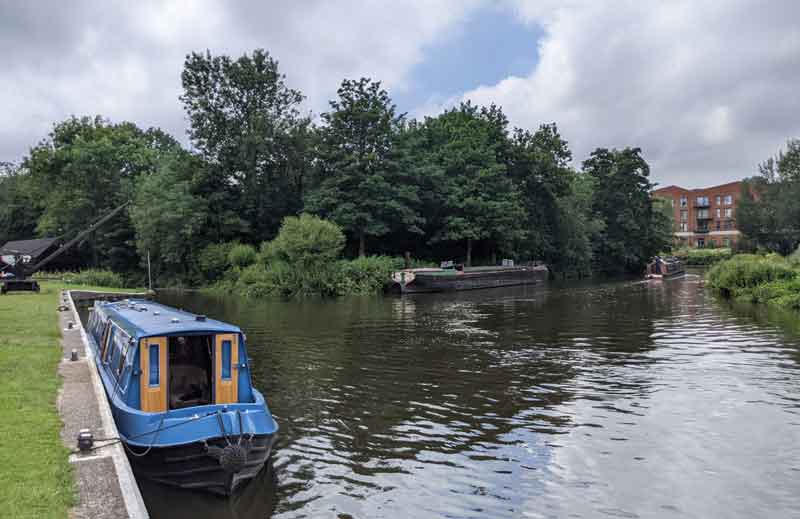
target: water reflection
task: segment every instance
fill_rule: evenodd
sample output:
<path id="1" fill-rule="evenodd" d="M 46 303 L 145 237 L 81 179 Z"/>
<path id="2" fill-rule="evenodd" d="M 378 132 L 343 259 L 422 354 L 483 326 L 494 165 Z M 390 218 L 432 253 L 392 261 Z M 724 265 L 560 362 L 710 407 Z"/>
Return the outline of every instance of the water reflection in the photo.
<path id="1" fill-rule="evenodd" d="M 798 342 L 789 333 L 706 297 L 699 276 L 667 282 L 632 281 L 558 285 L 396 298 L 357 298 L 333 301 L 261 302 L 193 294 L 161 294 L 162 301 L 237 323 L 247 332 L 254 377 L 282 428 L 273 460 L 277 477 L 276 517 L 350 516 L 355 517 L 708 517 L 797 516 L 800 512 L 797 478 L 800 473 Z M 260 511 L 235 517 L 265 517 Z"/>

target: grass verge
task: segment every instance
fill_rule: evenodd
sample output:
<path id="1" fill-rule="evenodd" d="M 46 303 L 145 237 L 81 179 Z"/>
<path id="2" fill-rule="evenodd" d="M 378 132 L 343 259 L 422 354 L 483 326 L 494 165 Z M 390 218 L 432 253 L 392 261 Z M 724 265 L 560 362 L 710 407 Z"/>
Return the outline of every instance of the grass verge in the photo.
<path id="1" fill-rule="evenodd" d="M 57 393 L 61 383 L 57 368 L 62 356 L 57 311 L 60 291 L 65 288 L 95 290 L 107 290 L 102 287 L 67 285 L 60 283 L 43 283 L 41 293 L 20 292 L 0 296 L 0 418 L 0 517 L 19 518 L 66 518 L 69 508 L 77 501 L 71 467 L 68 462 L 68 450 L 63 446 L 60 436 L 62 425 L 56 406 Z"/>

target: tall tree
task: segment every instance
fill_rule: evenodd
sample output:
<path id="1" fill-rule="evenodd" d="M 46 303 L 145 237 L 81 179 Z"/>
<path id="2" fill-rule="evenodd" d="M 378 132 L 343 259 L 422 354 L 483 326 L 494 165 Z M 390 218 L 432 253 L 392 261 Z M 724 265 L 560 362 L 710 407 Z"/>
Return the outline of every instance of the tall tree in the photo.
<path id="1" fill-rule="evenodd" d="M 34 234 L 38 219 L 42 211 L 40 206 L 33 194 L 30 178 L 26 171 L 15 164 L 0 162 L 0 246 L 7 241 L 31 238 Z"/>
<path id="2" fill-rule="evenodd" d="M 782 150 L 774 157 L 768 159 L 759 165 L 759 176 L 747 180 L 744 184 L 736 215 L 737 225 L 745 236 L 759 245 L 782 254 L 788 254 L 796 249 L 800 243 L 800 138 L 787 141 L 786 151 Z"/>
<path id="3" fill-rule="evenodd" d="M 33 148 L 22 166 L 29 172 L 32 192 L 41 205 L 43 212 L 37 223 L 37 232 L 43 236 L 70 236 L 76 234 L 103 215 L 131 198 L 134 180 L 139 176 L 153 171 L 163 155 L 179 147 L 176 141 L 158 129 L 141 130 L 132 123 L 113 124 L 100 118 L 72 118 L 56 125 L 48 139 Z M 115 217 L 86 240 L 84 247 L 92 259 L 92 265 L 125 271 L 138 263 L 133 246 L 134 234 L 132 225 L 127 213 Z"/>
<path id="4" fill-rule="evenodd" d="M 298 213 L 302 208 L 303 176 L 308 168 L 307 138 L 310 119 L 299 115 L 299 106 L 304 97 L 300 92 L 288 87 L 276 61 L 266 51 L 258 49 L 235 60 L 227 56 L 213 56 L 210 52 L 189 54 L 186 58 L 182 75 L 183 93 L 180 98 L 190 119 L 189 134 L 194 145 L 211 164 L 213 172 L 221 177 L 220 185 L 234 192 L 240 204 L 239 210 L 250 226 L 250 241 L 258 242 L 274 236 L 284 215 Z"/>
<path id="5" fill-rule="evenodd" d="M 525 254 L 555 264 L 562 258 L 562 251 L 558 248 L 559 234 L 566 229 L 558 229 L 563 210 L 570 211 L 565 202 L 558 201 L 572 194 L 574 172 L 569 166 L 572 156 L 567 143 L 559 134 L 556 123 L 541 125 L 535 133 L 520 129 L 515 129 L 511 141 L 511 150 L 509 166 L 512 177 L 519 187 L 526 213 L 527 238 L 522 247 Z"/>
<path id="6" fill-rule="evenodd" d="M 205 244 L 205 236 L 210 217 L 209 200 L 194 193 L 196 179 L 192 179 L 192 171 L 185 167 L 191 162 L 184 152 L 173 154 L 161 161 L 157 171 L 152 174 L 141 177 L 136 184 L 134 199 L 129 212 L 136 232 L 136 246 L 142 258 L 151 255 L 156 277 L 163 275 L 170 277 L 167 281 L 174 281 L 176 277 L 190 281 L 192 267 L 195 263 L 199 251 Z"/>
<path id="7" fill-rule="evenodd" d="M 653 186 L 649 180 L 649 166 L 642 156 L 640 148 L 626 148 L 622 150 L 609 150 L 598 147 L 583 164 L 584 171 L 596 180 L 593 202 L 593 212 L 604 221 L 604 228 L 594 248 L 594 258 L 599 270 L 609 273 L 625 271 L 640 272 L 652 256 L 669 246 L 670 234 L 661 220 L 663 214 L 654 210 L 650 193 Z"/>
<path id="8" fill-rule="evenodd" d="M 467 102 L 434 118 L 427 118 L 424 124 L 426 136 L 424 144 L 426 151 L 421 159 L 429 162 L 435 166 L 429 169 L 435 181 L 431 194 L 439 208 L 439 218 L 441 225 L 432 236 L 432 241 L 463 241 L 466 246 L 466 264 L 471 264 L 474 243 L 481 240 L 504 252 L 512 252 L 515 246 L 524 236 L 523 222 L 524 212 L 520 197 L 504 162 L 508 148 L 507 121 L 498 107 L 480 108 Z"/>
<path id="9" fill-rule="evenodd" d="M 324 125 L 320 130 L 319 155 L 319 184 L 307 199 L 307 209 L 334 221 L 358 241 L 358 256 L 365 256 L 367 237 L 380 237 L 395 229 L 404 229 L 421 233 L 419 226 L 423 221 L 414 209 L 419 200 L 416 185 L 410 181 L 401 168 L 397 136 L 404 116 L 397 115 L 395 106 L 379 82 L 362 77 L 360 80 L 344 80 L 338 90 L 338 99 L 330 101 L 331 111 L 322 114 Z"/>

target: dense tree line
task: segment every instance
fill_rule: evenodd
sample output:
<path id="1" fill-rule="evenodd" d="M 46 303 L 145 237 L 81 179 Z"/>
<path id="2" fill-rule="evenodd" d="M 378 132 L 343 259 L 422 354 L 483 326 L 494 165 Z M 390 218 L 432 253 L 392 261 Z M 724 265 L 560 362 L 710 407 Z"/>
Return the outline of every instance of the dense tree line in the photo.
<path id="1" fill-rule="evenodd" d="M 738 227 L 753 245 L 786 255 L 797 249 L 800 244 L 800 139 L 792 139 L 787 142 L 786 149 L 759 165 L 759 174 L 746 180 L 743 184 L 742 193 L 737 210 L 736 217 Z"/>
<path id="2" fill-rule="evenodd" d="M 578 170 L 571 166 L 573 155 L 554 122 L 534 130 L 511 128 L 501 107 L 462 103 L 435 116 L 414 121 L 398 111 L 380 82 L 366 78 L 343 81 L 327 111 L 317 119 L 301 112 L 302 93 L 289 87 L 277 61 L 262 49 L 235 59 L 206 52 L 187 55 L 182 75 L 183 92 L 180 98 L 189 119 L 190 150 L 162 131 L 97 118 L 74 117 L 55 125 L 50 135 L 17 164 L 0 167 L 0 240 L 73 235 L 111 208 L 131 200 L 130 210 L 80 245 L 85 264 L 131 274 L 141 272 L 148 251 L 160 282 L 205 283 L 223 266 L 225 246 L 235 242 L 257 246 L 275 237 L 284 218 L 306 212 L 328 219 L 345 231 L 347 255 L 385 254 L 400 255 L 407 251 L 417 258 L 494 262 L 500 257 L 545 261 L 559 272 L 603 272 L 640 271 L 648 258 L 669 245 L 671 224 L 665 212 L 656 209 L 650 195 L 649 168 L 638 148 L 596 149 Z"/>

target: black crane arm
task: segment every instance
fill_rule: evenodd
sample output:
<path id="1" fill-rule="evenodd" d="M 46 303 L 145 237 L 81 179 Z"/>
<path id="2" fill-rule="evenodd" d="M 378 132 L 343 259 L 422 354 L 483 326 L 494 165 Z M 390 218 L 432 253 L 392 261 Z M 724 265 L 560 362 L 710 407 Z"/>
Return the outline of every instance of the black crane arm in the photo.
<path id="1" fill-rule="evenodd" d="M 130 202 L 126 202 L 104 216 L 64 245 L 31 267 L 25 269 L 26 276 L 32 275 L 48 263 L 68 250 L 86 236 L 98 228 L 116 215 L 129 205 Z"/>

